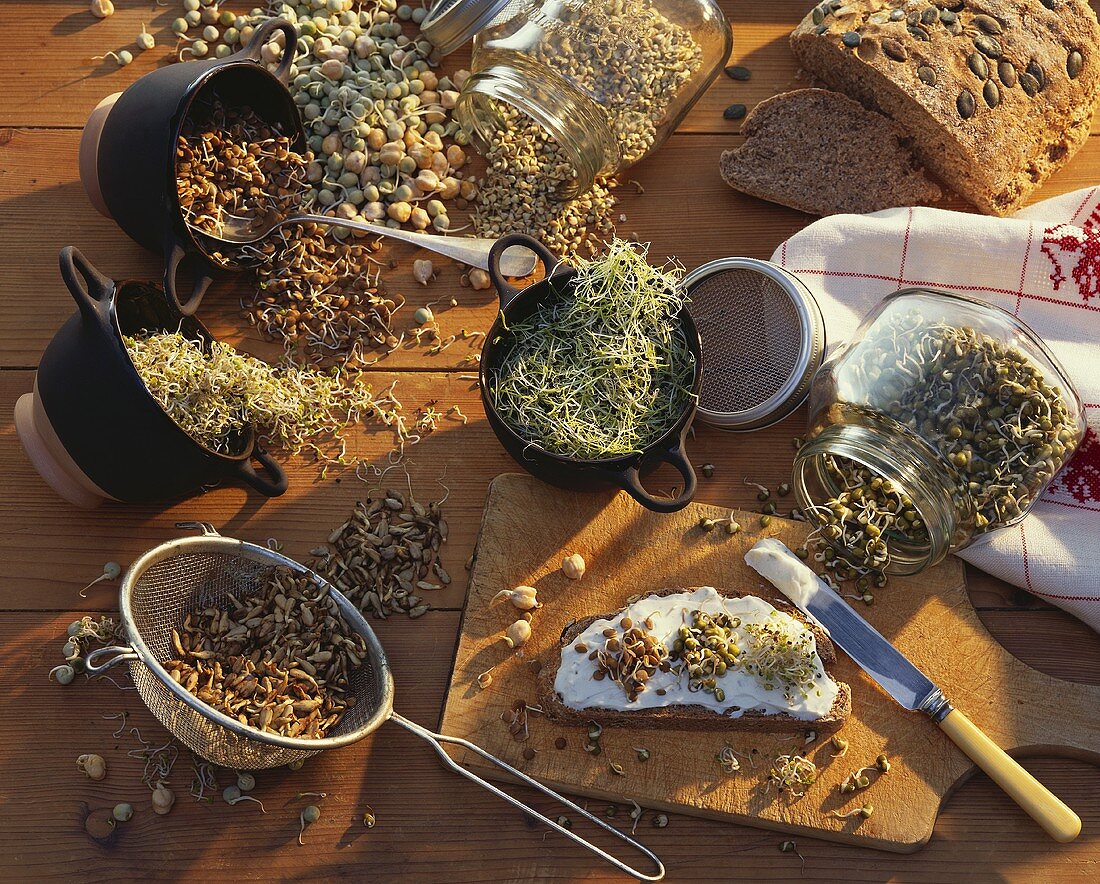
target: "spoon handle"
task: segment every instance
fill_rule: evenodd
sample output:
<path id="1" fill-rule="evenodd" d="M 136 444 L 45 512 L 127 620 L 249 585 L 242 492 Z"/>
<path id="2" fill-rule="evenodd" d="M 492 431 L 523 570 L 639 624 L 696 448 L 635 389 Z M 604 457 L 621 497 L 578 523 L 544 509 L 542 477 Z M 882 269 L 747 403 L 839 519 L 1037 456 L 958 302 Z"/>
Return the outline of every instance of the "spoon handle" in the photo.
<path id="1" fill-rule="evenodd" d="M 311 223 L 340 227 L 399 240 L 484 270 L 488 269 L 490 251 L 495 243 L 496 239 L 436 235 L 389 227 L 379 224 L 311 214 L 297 214 L 285 219 L 279 226 L 303 223 Z M 530 274 L 534 268 L 535 260 L 534 255 L 522 247 L 513 247 L 502 256 L 501 269 L 505 276 L 520 277 Z"/>

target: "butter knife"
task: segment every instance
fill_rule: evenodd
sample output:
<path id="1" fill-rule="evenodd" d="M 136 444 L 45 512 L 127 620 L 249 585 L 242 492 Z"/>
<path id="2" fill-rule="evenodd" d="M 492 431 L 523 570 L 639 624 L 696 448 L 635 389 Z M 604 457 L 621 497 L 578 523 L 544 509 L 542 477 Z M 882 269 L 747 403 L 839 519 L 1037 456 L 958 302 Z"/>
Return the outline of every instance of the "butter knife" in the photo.
<path id="1" fill-rule="evenodd" d="M 1063 843 L 1073 841 L 1081 830 L 1081 821 L 1077 815 L 991 740 L 959 710 L 954 708 L 942 691 L 780 541 L 769 537 L 758 542 L 745 554 L 745 561 L 779 590 L 798 608 L 823 627 L 834 642 L 904 709 L 926 713 L 954 743 L 1054 839 Z"/>

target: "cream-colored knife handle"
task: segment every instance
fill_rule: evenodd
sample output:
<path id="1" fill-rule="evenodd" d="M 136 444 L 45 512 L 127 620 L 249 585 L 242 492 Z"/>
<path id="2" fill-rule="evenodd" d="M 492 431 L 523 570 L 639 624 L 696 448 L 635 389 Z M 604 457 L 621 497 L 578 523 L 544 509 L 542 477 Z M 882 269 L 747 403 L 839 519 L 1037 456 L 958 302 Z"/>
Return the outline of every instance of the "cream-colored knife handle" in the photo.
<path id="1" fill-rule="evenodd" d="M 1062 843 L 1073 841 L 1081 831 L 1081 820 L 1075 813 L 991 740 L 959 710 L 953 708 L 938 724 L 954 743 L 1052 837 Z"/>

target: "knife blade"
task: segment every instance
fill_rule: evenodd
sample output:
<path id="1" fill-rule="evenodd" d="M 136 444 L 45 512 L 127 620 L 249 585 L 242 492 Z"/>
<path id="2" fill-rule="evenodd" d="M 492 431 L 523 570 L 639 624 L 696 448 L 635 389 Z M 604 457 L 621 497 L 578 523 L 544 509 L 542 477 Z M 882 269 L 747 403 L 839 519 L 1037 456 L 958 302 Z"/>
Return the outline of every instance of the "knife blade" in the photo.
<path id="1" fill-rule="evenodd" d="M 788 597 L 793 604 L 820 624 L 836 644 L 903 708 L 938 714 L 938 700 L 946 702 L 940 689 L 783 544 L 772 537 L 758 542 L 745 556 L 746 562 Z"/>
<path id="2" fill-rule="evenodd" d="M 1080 833 L 1081 823 L 1079 817 L 1000 748 L 960 711 L 954 708 L 940 689 L 876 630 L 783 543 L 773 538 L 759 540 L 745 555 L 746 563 L 772 584 L 798 608 L 825 629 L 832 641 L 903 708 L 928 714 L 958 747 L 984 771 L 1057 841 L 1070 842 Z"/>

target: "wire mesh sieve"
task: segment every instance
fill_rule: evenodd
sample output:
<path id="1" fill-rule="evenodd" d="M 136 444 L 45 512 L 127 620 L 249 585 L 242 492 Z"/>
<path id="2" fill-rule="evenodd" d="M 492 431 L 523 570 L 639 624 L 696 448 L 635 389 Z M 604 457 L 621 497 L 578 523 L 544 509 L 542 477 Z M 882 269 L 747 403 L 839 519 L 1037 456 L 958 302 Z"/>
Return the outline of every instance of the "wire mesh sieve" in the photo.
<path id="1" fill-rule="evenodd" d="M 729 430 L 749 430 L 763 428 L 786 417 L 806 398 L 812 376 L 823 359 L 824 329 L 818 306 L 807 289 L 792 274 L 769 262 L 746 258 L 725 258 L 703 265 L 685 277 L 684 284 L 690 301 L 689 309 L 702 339 L 704 370 L 697 415 L 705 422 Z"/>
<path id="2" fill-rule="evenodd" d="M 277 767 L 310 757 L 320 751 L 348 745 L 370 734 L 388 720 L 427 740 L 448 767 L 594 853 L 629 875 L 649 881 L 661 880 L 666 870 L 654 853 L 603 820 L 467 740 L 436 733 L 393 712 L 394 682 L 383 648 L 365 618 L 347 598 L 314 571 L 268 548 L 221 536 L 208 523 L 179 523 L 177 527 L 201 529 L 202 536 L 181 538 L 158 546 L 135 561 L 124 576 L 120 588 L 120 620 L 129 644 L 96 649 L 86 656 L 88 674 L 101 675 L 114 666 L 127 661 L 135 687 L 154 716 L 186 747 L 215 764 L 239 770 Z M 208 706 L 174 680 L 160 662 L 175 657 L 171 635 L 188 613 L 207 608 L 230 609 L 229 593 L 242 603 L 262 591 L 276 568 L 286 568 L 328 590 L 348 627 L 366 641 L 367 659 L 349 674 L 347 699 L 355 698 L 328 737 L 317 739 L 292 738 L 257 730 Z M 457 745 L 480 756 L 522 783 L 555 800 L 644 854 L 657 867 L 656 875 L 640 872 L 452 760 L 441 744 Z"/>

